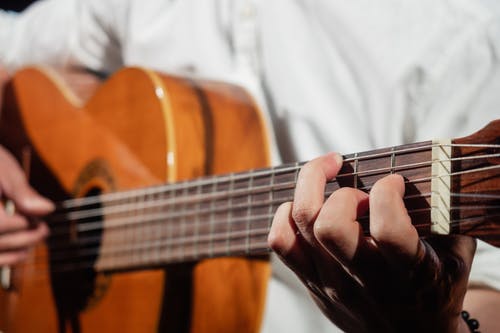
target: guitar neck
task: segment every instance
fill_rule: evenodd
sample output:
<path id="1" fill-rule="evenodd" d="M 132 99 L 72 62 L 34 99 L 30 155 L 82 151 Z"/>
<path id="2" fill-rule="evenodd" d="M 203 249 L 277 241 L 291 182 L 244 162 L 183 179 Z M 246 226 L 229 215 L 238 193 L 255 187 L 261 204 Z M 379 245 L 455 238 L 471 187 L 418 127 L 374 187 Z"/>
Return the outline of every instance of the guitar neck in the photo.
<path id="1" fill-rule="evenodd" d="M 199 260 L 205 258 L 228 256 L 244 256 L 264 254 L 268 252 L 267 239 L 274 213 L 280 204 L 293 200 L 295 185 L 302 163 L 294 163 L 271 168 L 204 178 L 131 191 L 108 194 L 65 202 L 65 219 L 72 221 L 68 227 L 73 242 L 89 244 L 78 252 L 80 257 L 97 257 L 95 268 L 100 271 L 126 270 Z M 399 146 L 344 156 L 344 164 L 337 177 L 329 182 L 325 189 L 325 198 L 340 187 L 352 187 L 368 192 L 377 180 L 389 174 L 397 173 L 403 176 L 406 182 L 405 203 L 412 220 L 420 235 L 459 233 L 464 233 L 463 225 L 467 223 L 467 231 L 475 230 L 478 224 L 485 221 L 484 209 L 476 209 L 475 214 L 460 215 L 454 214 L 452 202 L 457 195 L 462 199 L 466 194 L 461 183 L 463 176 L 473 173 L 476 179 L 485 176 L 484 172 L 493 172 L 495 179 L 500 177 L 498 169 L 489 170 L 487 166 L 468 163 L 465 169 L 457 169 L 464 163 L 454 164 L 453 148 L 462 146 L 448 142 L 426 142 Z M 494 200 L 498 201 L 498 185 L 480 197 L 469 198 L 469 205 L 486 207 Z M 487 146 L 474 147 L 471 154 L 461 157 L 460 161 L 482 160 L 476 156 L 487 155 L 492 148 Z M 368 216 L 361 216 L 358 220 L 368 236 Z M 66 255 L 52 256 L 55 262 L 67 262 Z M 81 259 L 75 265 L 87 262 Z M 469 192 L 477 189 L 469 188 Z"/>

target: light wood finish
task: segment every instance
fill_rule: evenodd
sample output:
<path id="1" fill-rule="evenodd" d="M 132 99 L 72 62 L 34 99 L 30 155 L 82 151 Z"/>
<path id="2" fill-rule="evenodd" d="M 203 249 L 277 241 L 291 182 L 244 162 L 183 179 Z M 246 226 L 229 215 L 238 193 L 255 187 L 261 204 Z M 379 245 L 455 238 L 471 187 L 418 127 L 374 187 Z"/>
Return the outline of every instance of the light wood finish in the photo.
<path id="1" fill-rule="evenodd" d="M 30 68 L 17 73 L 8 88 L 4 113 L 2 119 L 2 142 L 18 156 L 30 150 L 32 183 L 43 193 L 57 200 L 63 199 L 67 194 L 82 195 L 93 188 L 101 191 L 120 190 L 201 176 L 208 172 L 213 174 L 265 166 L 268 162 L 268 151 L 262 121 L 249 97 L 239 88 L 212 82 L 199 82 L 166 76 L 139 68 L 130 68 L 117 73 L 101 87 L 86 105 L 78 107 L 63 86 L 46 69 Z M 268 262 L 262 259 L 248 260 L 228 258 L 199 262 L 194 269 L 191 332 L 257 332 L 260 325 L 269 270 Z M 149 270 L 137 272 L 98 276 L 91 302 L 83 301 L 83 311 L 77 312 L 74 323 L 80 321 L 82 332 L 156 332 L 158 328 L 164 276 L 164 270 Z M 34 257 L 15 272 L 24 272 L 18 279 L 16 291 L 2 292 L 2 307 L 0 315 L 0 328 L 7 332 L 55 332 L 57 325 L 53 299 L 50 295 L 48 269 L 44 260 L 45 247 L 39 247 Z M 68 284 L 66 292 L 83 286 Z M 64 325 L 69 329 L 72 320 L 67 320 Z M 54 179 L 61 186 L 54 190 Z M 72 304 L 63 306 L 70 313 Z"/>

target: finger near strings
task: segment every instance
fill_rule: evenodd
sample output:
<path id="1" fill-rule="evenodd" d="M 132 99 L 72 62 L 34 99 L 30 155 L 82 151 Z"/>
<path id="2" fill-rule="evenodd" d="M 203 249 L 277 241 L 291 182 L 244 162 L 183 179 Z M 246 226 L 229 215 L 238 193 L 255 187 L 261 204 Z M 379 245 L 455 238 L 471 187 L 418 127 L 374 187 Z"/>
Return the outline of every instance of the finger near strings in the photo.
<path id="1" fill-rule="evenodd" d="M 370 233 L 386 257 L 401 256 L 413 258 L 417 255 L 418 249 L 419 237 L 417 231 L 413 225 L 403 200 L 405 190 L 403 177 L 395 174 L 383 178 L 375 183 L 370 194 Z"/>
<path id="2" fill-rule="evenodd" d="M 305 165 L 301 170 L 298 177 L 296 186 L 292 212 L 292 217 L 305 240 L 312 244 L 314 240 L 312 233 L 312 229 L 314 221 L 324 202 L 324 192 L 327 181 L 335 177 L 342 166 L 342 157 L 334 152 L 315 159 Z"/>
<path id="3" fill-rule="evenodd" d="M 33 246 L 39 241 L 43 239 L 48 233 L 48 227 L 44 223 L 40 223 L 34 228 L 18 232 L 0 235 L 0 251 L 7 251 L 11 250 L 20 249 Z"/>
<path id="4" fill-rule="evenodd" d="M 16 264 L 21 262 L 26 259 L 28 255 L 28 251 L 24 249 L 18 249 L 20 250 L 8 251 L 0 252 L 0 266 L 8 266 Z"/>
<path id="5" fill-rule="evenodd" d="M 278 207 L 273 219 L 270 231 L 268 235 L 268 246 L 291 268 L 303 272 L 310 272 L 312 269 L 311 262 L 307 258 L 305 253 L 301 246 L 299 238 L 299 232 L 293 221 L 291 216 L 292 206 L 292 202 L 286 202 Z"/>
<path id="6" fill-rule="evenodd" d="M 345 263 L 351 260 L 354 256 L 359 246 L 359 242 L 364 240 L 361 225 L 356 221 L 358 216 L 366 212 L 368 195 L 361 191 L 350 188 L 341 188 L 330 195 L 325 204 L 319 213 L 314 225 L 314 235 L 321 245 L 329 252 L 338 259 Z"/>

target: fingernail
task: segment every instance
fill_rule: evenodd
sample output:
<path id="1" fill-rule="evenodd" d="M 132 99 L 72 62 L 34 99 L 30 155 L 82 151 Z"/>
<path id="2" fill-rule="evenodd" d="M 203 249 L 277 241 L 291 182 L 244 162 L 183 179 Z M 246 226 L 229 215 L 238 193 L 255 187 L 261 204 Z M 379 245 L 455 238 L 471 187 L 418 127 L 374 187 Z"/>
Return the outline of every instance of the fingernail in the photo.
<path id="1" fill-rule="evenodd" d="M 339 153 L 334 153 L 334 158 L 338 165 L 342 165 L 343 161 L 343 159 L 342 155 L 338 154 Z"/>

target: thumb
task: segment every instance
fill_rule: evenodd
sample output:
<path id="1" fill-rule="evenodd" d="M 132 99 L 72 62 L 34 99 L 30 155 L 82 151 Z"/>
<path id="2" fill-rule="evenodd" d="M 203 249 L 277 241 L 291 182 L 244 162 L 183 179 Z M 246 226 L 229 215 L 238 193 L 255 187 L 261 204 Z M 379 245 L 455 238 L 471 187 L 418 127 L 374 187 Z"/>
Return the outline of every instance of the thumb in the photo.
<path id="1" fill-rule="evenodd" d="M 39 194 L 26 183 L 19 186 L 12 194 L 10 198 L 15 205 L 16 210 L 22 213 L 27 215 L 40 216 L 46 215 L 54 210 L 54 204 L 49 200 Z"/>
<path id="2" fill-rule="evenodd" d="M 0 193 L 5 199 L 10 200 L 14 203 L 16 209 L 22 213 L 28 215 L 35 215 L 35 216 L 48 214 L 54 209 L 54 205 L 47 199 L 38 194 L 28 183 L 22 170 L 13 157 L 7 150 L 0 146 Z"/>

